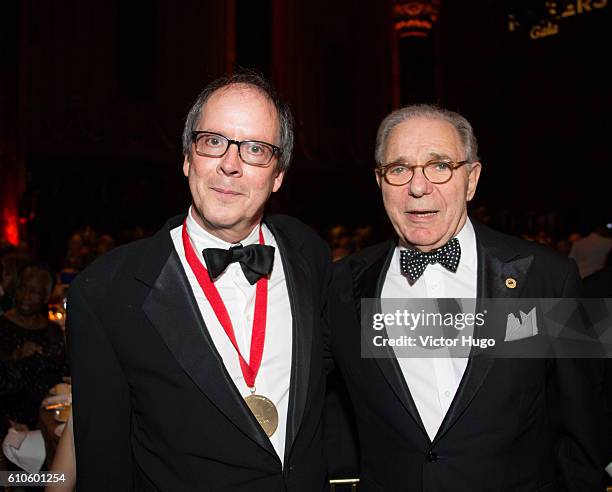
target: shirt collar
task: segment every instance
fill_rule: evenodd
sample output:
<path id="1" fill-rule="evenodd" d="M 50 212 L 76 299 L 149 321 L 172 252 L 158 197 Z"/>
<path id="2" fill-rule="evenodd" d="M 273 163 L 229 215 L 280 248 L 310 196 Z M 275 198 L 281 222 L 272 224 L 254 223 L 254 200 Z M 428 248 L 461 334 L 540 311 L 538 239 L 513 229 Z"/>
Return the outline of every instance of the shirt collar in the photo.
<path id="1" fill-rule="evenodd" d="M 187 231 L 196 251 L 200 252 L 204 249 L 209 248 L 216 248 L 229 249 L 232 245 L 239 244 L 237 243 L 229 243 L 213 235 L 200 226 L 193 217 L 193 207 L 190 207 L 187 217 L 186 223 Z M 259 229 L 259 224 L 257 224 L 245 239 L 239 242 L 244 246 L 259 243 L 259 237 L 258 233 Z"/>
<path id="2" fill-rule="evenodd" d="M 475 231 L 474 230 L 473 225 L 468 217 L 460 232 L 456 236 L 459 241 L 461 248 L 461 254 L 460 265 L 464 265 L 475 272 L 477 268 L 477 252 Z"/>

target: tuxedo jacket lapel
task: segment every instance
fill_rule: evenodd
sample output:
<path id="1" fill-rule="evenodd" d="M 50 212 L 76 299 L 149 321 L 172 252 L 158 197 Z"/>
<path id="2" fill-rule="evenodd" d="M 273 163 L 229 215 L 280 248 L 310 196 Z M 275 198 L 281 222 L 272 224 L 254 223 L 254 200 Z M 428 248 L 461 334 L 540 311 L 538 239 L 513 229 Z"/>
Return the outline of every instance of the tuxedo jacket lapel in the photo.
<path id="1" fill-rule="evenodd" d="M 361 298 L 375 299 L 380 302 L 384 281 L 396 246 L 395 242 L 389 241 L 376 250 L 374 256 L 365 262 L 365 270 L 362 263 L 358 268 L 353 268 L 353 281 L 355 305 L 357 316 L 361 323 Z M 386 358 L 376 357 L 375 361 L 392 390 L 423 433 L 427 435 L 426 431 L 392 348 L 388 347 Z M 376 308 L 378 312 L 382 312 L 379 304 Z"/>
<path id="2" fill-rule="evenodd" d="M 286 462 L 299 429 L 304 414 L 308 393 L 312 351 L 313 326 L 315 321 L 313 310 L 313 305 L 310 269 L 306 260 L 301 251 L 302 244 L 290 236 L 274 223 L 274 217 L 266 217 L 266 223 L 272 232 L 275 238 L 280 251 L 290 302 L 292 317 L 292 361 L 291 374 L 284 461 Z"/>
<path id="3" fill-rule="evenodd" d="M 514 250 L 502 242 L 498 242 L 490 230 L 474 221 L 474 228 L 476 233 L 478 261 L 478 290 L 477 297 L 482 298 L 519 298 L 526 284 L 525 280 L 533 261 L 533 256 L 522 257 Z M 509 279 L 515 280 L 515 288 L 509 288 L 505 282 Z"/>
<path id="4" fill-rule="evenodd" d="M 156 329 L 178 362 L 204 395 L 244 433 L 275 457 L 276 453 L 270 441 L 240 395 L 229 375 L 220 357 L 208 332 L 179 257 L 168 232 L 183 221 L 179 220 L 160 231 L 143 261 L 137 276 L 139 280 L 148 285 L 151 289 L 142 306 L 144 313 Z"/>
<path id="5" fill-rule="evenodd" d="M 477 282 L 477 298 L 497 298 L 520 297 L 526 282 L 526 277 L 533 261 L 533 256 L 519 257 L 517 253 L 503 242 L 497 241 L 491 230 L 473 221 L 476 236 L 478 261 Z M 452 426 L 466 409 L 479 391 L 494 363 L 494 357 L 471 356 L 453 402 L 447 413 L 433 442 L 438 441 Z M 484 333 L 475 325 L 474 338 L 487 337 Z M 515 288 L 509 288 L 506 284 L 507 279 L 515 279 Z M 477 312 L 482 310 L 482 301 L 477 301 Z"/>

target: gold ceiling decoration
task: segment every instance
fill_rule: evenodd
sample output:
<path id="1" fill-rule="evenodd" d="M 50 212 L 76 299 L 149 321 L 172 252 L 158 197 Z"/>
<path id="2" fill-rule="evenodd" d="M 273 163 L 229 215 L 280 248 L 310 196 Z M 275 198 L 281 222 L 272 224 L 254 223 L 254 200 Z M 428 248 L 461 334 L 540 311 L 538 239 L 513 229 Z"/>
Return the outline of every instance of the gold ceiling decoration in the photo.
<path id="1" fill-rule="evenodd" d="M 428 37 L 433 29 L 439 17 L 441 2 L 443 0 L 395 0 L 393 7 L 393 15 L 394 27 L 400 38 L 407 37 Z"/>

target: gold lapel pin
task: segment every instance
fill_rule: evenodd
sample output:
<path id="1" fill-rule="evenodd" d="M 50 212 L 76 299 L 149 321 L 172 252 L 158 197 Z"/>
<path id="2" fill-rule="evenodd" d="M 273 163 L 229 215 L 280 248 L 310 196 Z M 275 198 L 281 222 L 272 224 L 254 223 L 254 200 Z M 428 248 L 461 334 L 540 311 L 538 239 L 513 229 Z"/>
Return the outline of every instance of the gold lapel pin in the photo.
<path id="1" fill-rule="evenodd" d="M 516 280 L 513 278 L 508 278 L 505 280 L 505 284 L 507 288 L 512 289 L 516 288 L 517 284 Z"/>

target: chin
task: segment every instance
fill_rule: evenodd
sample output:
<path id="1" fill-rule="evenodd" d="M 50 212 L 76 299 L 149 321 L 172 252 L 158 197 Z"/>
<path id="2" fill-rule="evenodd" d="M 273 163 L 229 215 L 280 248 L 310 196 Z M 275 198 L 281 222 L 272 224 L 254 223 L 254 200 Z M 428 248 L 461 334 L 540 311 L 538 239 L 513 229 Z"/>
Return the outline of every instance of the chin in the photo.
<path id="1" fill-rule="evenodd" d="M 237 218 L 215 217 L 207 220 L 207 224 L 213 229 L 223 230 L 224 229 L 232 229 L 238 225 L 241 221 Z"/>
<path id="2" fill-rule="evenodd" d="M 419 248 L 432 247 L 442 240 L 443 235 L 439 233 L 432 231 L 422 231 L 412 231 L 409 233 L 403 235 L 407 243 L 411 245 Z"/>
<path id="3" fill-rule="evenodd" d="M 211 210 L 211 207 L 201 209 L 197 209 L 195 216 L 199 221 L 208 226 L 216 228 L 217 227 L 224 228 L 230 226 L 238 221 L 240 219 L 236 215 L 228 212 L 231 212 L 227 208 L 215 207 L 215 210 Z"/>

